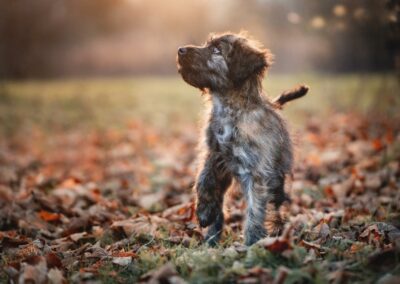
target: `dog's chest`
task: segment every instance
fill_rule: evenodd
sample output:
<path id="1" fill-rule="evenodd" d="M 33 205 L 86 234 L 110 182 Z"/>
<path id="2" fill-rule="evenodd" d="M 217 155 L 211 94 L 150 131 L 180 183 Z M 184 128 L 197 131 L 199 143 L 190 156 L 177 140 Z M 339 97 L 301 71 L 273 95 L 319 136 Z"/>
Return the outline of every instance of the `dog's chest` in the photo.
<path id="1" fill-rule="evenodd" d="M 233 142 L 234 138 L 235 119 L 237 115 L 233 109 L 228 106 L 226 106 L 217 98 L 213 98 L 213 107 L 212 114 L 213 116 L 211 128 L 214 135 L 217 141 L 221 146 L 226 147 Z"/>
<path id="2" fill-rule="evenodd" d="M 254 152 L 240 136 L 240 131 L 238 128 L 238 121 L 240 121 L 242 113 L 238 110 L 233 109 L 223 104 L 217 99 L 213 99 L 213 107 L 211 127 L 212 132 L 218 145 L 218 151 L 222 154 L 227 166 L 235 176 L 241 176 L 249 173 L 251 167 L 253 167 L 257 160 L 253 152 Z"/>

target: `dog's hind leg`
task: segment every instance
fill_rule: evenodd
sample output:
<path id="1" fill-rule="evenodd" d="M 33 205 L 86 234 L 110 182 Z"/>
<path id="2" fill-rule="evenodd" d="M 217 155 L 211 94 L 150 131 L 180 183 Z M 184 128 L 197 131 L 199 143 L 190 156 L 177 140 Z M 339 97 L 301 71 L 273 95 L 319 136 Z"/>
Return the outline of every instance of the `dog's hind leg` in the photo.
<path id="1" fill-rule="evenodd" d="M 242 177 L 241 180 L 242 188 L 247 202 L 246 219 L 244 228 L 244 232 L 245 244 L 249 246 L 268 235 L 264 227 L 266 205 L 268 198 L 268 192 L 266 187 L 261 185 L 254 182 L 253 178 L 250 174 Z"/>
<path id="2" fill-rule="evenodd" d="M 275 177 L 269 180 L 268 185 L 268 190 L 267 213 L 266 211 L 267 216 L 266 219 L 268 235 L 271 236 L 276 236 L 280 234 L 283 230 L 284 222 L 280 214 L 279 209 L 283 202 L 289 200 L 284 191 L 284 187 L 285 177 L 284 175 L 276 175 Z"/>
<path id="3" fill-rule="evenodd" d="M 249 246 L 261 239 L 267 236 L 267 234 L 272 235 L 276 235 L 280 233 L 283 226 L 283 223 L 279 214 L 279 208 L 285 199 L 285 195 L 283 189 L 284 177 L 277 176 L 270 177 L 266 180 L 258 179 L 254 179 L 251 175 L 241 178 L 242 186 L 247 202 L 247 208 L 245 228 L 244 227 L 245 244 Z M 270 231 L 266 231 L 264 224 L 266 220 L 266 212 Z"/>

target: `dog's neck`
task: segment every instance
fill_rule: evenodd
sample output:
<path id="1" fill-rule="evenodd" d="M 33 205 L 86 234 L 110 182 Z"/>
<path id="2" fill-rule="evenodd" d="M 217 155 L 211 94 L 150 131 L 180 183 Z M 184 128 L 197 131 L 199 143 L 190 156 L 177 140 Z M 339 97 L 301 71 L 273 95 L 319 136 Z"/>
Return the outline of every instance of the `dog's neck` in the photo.
<path id="1" fill-rule="evenodd" d="M 261 78 L 255 76 L 246 80 L 240 87 L 236 88 L 231 88 L 226 90 L 220 91 L 210 91 L 211 97 L 217 97 L 222 104 L 235 110 L 245 111 L 249 111 L 253 110 L 261 105 L 265 103 L 266 99 L 263 95 Z"/>

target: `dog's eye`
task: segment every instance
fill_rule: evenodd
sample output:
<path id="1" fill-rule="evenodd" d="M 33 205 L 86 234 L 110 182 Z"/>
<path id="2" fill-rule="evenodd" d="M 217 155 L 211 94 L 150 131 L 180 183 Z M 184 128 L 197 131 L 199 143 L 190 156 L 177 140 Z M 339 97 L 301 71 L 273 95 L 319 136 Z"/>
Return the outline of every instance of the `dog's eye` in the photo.
<path id="1" fill-rule="evenodd" d="M 212 46 L 212 53 L 215 54 L 221 54 L 221 50 L 218 48 L 214 46 L 213 48 Z"/>

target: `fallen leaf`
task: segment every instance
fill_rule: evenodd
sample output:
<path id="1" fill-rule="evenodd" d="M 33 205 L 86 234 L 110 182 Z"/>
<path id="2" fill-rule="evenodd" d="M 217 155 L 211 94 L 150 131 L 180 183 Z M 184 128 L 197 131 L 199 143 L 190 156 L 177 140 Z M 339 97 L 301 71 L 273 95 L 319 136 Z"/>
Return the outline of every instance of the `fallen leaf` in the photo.
<path id="1" fill-rule="evenodd" d="M 316 243 L 310 242 L 303 240 L 301 240 L 300 245 L 301 245 L 309 249 L 314 249 L 318 251 L 321 250 L 321 245 L 320 245 Z"/>
<path id="2" fill-rule="evenodd" d="M 9 202 L 13 200 L 14 199 L 12 190 L 10 188 L 0 184 L 0 202 Z"/>
<path id="3" fill-rule="evenodd" d="M 172 221 L 189 221 L 193 219 L 194 215 L 194 204 L 192 201 L 191 203 L 178 205 L 169 208 L 163 211 L 162 216 L 164 218 L 168 219 Z"/>
<path id="4" fill-rule="evenodd" d="M 157 191 L 159 192 L 149 194 L 141 195 L 139 199 L 137 201 L 140 206 L 148 210 L 153 209 L 156 205 L 161 204 L 162 201 L 165 197 L 165 192 L 161 191 Z"/>
<path id="5" fill-rule="evenodd" d="M 48 268 L 59 268 L 61 269 L 63 267 L 61 259 L 54 253 L 49 253 L 45 255 L 46 261 Z"/>
<path id="6" fill-rule="evenodd" d="M 48 283 L 53 284 L 62 284 L 67 283 L 65 278 L 60 270 L 56 268 L 51 268 L 47 274 Z"/>
<path id="7" fill-rule="evenodd" d="M 112 259 L 112 263 L 122 266 L 126 266 L 130 264 L 131 264 L 132 260 L 132 257 L 128 256 L 126 257 L 113 257 Z"/>
<path id="8" fill-rule="evenodd" d="M 54 213 L 43 210 L 42 209 L 39 213 L 40 218 L 48 222 L 55 221 L 56 221 L 60 220 L 61 216 L 62 215 L 58 213 Z"/>
<path id="9" fill-rule="evenodd" d="M 356 253 L 363 249 L 366 246 L 365 243 L 360 242 L 356 242 L 352 244 L 350 248 L 350 253 Z"/>
<path id="10" fill-rule="evenodd" d="M 330 235 L 330 230 L 329 225 L 324 222 L 320 222 L 313 230 L 321 240 L 323 242 L 327 241 L 326 240 Z"/>
<path id="11" fill-rule="evenodd" d="M 257 244 L 258 244 L 270 251 L 276 253 L 280 253 L 291 248 L 291 246 L 288 240 L 281 237 L 266 237 L 257 242 Z"/>
<path id="12" fill-rule="evenodd" d="M 284 266 L 279 266 L 277 269 L 276 275 L 274 279 L 273 284 L 282 284 L 286 281 L 285 280 L 290 273 L 291 271 L 290 269 Z"/>
<path id="13" fill-rule="evenodd" d="M 113 253 L 113 257 L 136 257 L 136 254 L 134 252 L 130 251 L 120 251 L 116 253 Z"/>
<path id="14" fill-rule="evenodd" d="M 140 216 L 136 218 L 113 222 L 110 228 L 114 229 L 122 228 L 127 237 L 128 236 L 142 234 L 149 234 L 154 235 L 159 226 L 166 225 L 170 222 L 165 219 L 156 216 L 152 216 Z"/>
<path id="15" fill-rule="evenodd" d="M 179 277 L 177 272 L 176 271 L 174 266 L 172 263 L 168 262 L 159 268 L 151 271 L 147 273 L 142 277 L 141 276 L 141 281 L 145 281 L 147 283 L 152 284 L 167 283 L 171 283 L 182 284 L 186 283 L 183 279 Z"/>

